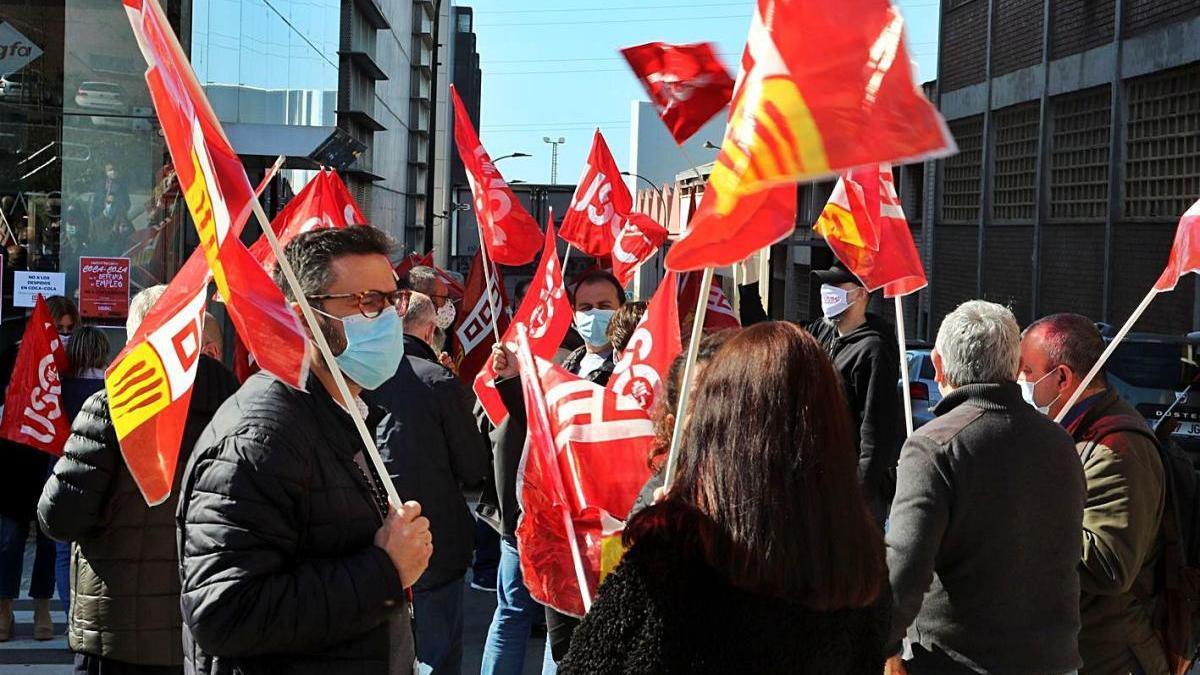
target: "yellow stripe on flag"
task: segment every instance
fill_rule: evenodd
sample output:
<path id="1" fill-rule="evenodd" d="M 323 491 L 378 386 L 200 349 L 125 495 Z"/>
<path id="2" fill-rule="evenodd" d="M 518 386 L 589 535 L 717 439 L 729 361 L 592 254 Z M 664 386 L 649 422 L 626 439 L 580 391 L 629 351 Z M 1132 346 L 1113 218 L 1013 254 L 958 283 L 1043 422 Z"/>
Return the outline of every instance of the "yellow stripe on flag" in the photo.
<path id="1" fill-rule="evenodd" d="M 860 248 L 866 248 L 865 242 L 853 216 L 849 210 L 837 204 L 829 202 L 812 228 L 827 240 L 834 239 L 843 242 L 848 245 Z"/>
<path id="2" fill-rule="evenodd" d="M 219 293 L 222 298 L 231 298 L 226 277 L 220 258 L 220 246 L 221 242 L 216 223 L 212 200 L 205 179 L 205 170 L 196 151 L 193 147 L 191 157 L 193 168 L 193 181 L 184 191 L 185 200 L 193 217 L 200 241 Z"/>
<path id="3" fill-rule="evenodd" d="M 601 542 L 601 563 L 599 581 L 602 582 L 617 566 L 620 562 L 626 550 L 623 544 L 621 532 L 618 532 L 612 535 L 602 537 Z"/>
<path id="4" fill-rule="evenodd" d="M 136 429 L 166 408 L 172 401 L 166 372 L 161 358 L 149 343 L 143 341 L 120 361 L 113 365 L 105 381 L 113 423 L 119 440 L 123 439 Z"/>

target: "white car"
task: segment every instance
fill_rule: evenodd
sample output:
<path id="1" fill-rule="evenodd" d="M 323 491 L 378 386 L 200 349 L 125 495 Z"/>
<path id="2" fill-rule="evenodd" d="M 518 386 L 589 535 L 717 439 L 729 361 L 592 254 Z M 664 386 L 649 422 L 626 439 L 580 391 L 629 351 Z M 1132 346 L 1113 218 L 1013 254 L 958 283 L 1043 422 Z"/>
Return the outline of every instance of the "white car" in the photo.
<path id="1" fill-rule="evenodd" d="M 0 98 L 12 100 L 21 98 L 23 76 L 18 73 L 12 73 L 0 77 Z"/>
<path id="2" fill-rule="evenodd" d="M 127 113 L 127 107 L 123 99 L 124 93 L 121 87 L 116 83 L 97 81 L 88 81 L 80 84 L 74 99 L 78 107 L 118 114 L 123 114 Z"/>

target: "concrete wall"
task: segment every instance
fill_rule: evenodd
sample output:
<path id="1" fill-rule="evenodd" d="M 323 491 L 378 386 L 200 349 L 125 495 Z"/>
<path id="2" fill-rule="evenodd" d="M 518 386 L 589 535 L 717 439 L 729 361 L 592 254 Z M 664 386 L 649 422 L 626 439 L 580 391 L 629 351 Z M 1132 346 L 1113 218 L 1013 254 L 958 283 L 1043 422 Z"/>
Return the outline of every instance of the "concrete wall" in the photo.
<path id="1" fill-rule="evenodd" d="M 631 107 L 630 148 L 628 162 L 624 163 L 624 168 L 629 171 L 644 176 L 656 185 L 673 184 L 678 173 L 691 167 L 715 161 L 717 151 L 702 148 L 706 140 L 720 146 L 724 133 L 727 113 L 722 111 L 696 133 L 681 150 L 659 117 L 653 105 L 647 101 L 633 101 Z M 636 179 L 629 178 L 630 190 L 644 188 L 646 184 L 635 185 Z"/>

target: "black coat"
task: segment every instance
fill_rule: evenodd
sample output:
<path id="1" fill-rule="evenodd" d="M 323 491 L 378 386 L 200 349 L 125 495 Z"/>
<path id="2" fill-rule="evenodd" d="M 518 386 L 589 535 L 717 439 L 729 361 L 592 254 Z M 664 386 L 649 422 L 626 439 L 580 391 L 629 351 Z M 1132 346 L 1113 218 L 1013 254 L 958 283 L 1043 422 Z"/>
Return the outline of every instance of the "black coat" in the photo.
<path id="1" fill-rule="evenodd" d="M 37 502 L 54 458 L 36 448 L 0 438 L 0 516 L 28 523 L 35 519 Z M 19 350 L 19 342 L 0 352 L 0 398 L 6 394 Z"/>
<path id="2" fill-rule="evenodd" d="M 372 543 L 384 517 L 377 496 L 354 458 L 365 450 L 348 413 L 335 402 L 315 376 L 309 378 L 307 392 L 292 389 L 264 372 L 254 375 L 222 406 L 198 442 L 184 477 L 178 511 L 185 669 L 198 675 L 269 674 L 369 675 L 408 672 L 414 660 L 409 614 L 400 578 L 387 553 Z"/>
<path id="3" fill-rule="evenodd" d="M 417 337 L 405 335 L 405 355 L 395 375 L 375 391 L 364 393 L 364 399 L 388 412 L 377 431 L 379 447 L 387 456 L 389 472 L 402 499 L 418 501 L 429 521 L 435 544 L 429 566 L 416 586 L 417 590 L 432 589 L 452 581 L 460 583 L 471 562 L 474 548 L 474 520 L 463 496 L 463 488 L 477 488 L 484 480 L 489 469 L 489 451 L 485 440 L 475 427 L 471 396 L 455 375 L 438 363 L 433 349 Z"/>
<path id="4" fill-rule="evenodd" d="M 875 675 L 882 673 L 888 624 L 886 593 L 879 607 L 825 611 L 810 610 L 796 602 L 749 592 L 732 586 L 723 573 L 708 565 L 697 534 L 711 524 L 692 509 L 669 502 L 647 508 L 630 522 L 624 537 L 633 542 L 619 566 L 600 586 L 594 605 L 574 633 L 570 649 L 558 668 L 561 675 L 752 673 L 756 674 Z"/>
<path id="5" fill-rule="evenodd" d="M 148 507 L 122 457 L 109 411 L 107 392 L 100 390 L 85 401 L 72 426 L 72 434 L 42 494 L 37 513 L 44 530 L 55 539 L 72 542 L 71 595 L 68 638 L 72 651 L 134 664 L 179 667 L 183 662 L 179 599 L 180 587 L 174 518 L 178 489 L 163 504 Z M 235 378 L 219 363 L 202 355 L 199 362 L 176 471 L 175 486 L 195 442 L 220 405 L 238 388 Z M 95 380 L 81 380 L 80 387 Z"/>
<path id="6" fill-rule="evenodd" d="M 895 331 L 879 317 L 868 313 L 866 323 L 841 337 L 834 326 L 820 319 L 805 326 L 825 348 L 841 378 L 859 448 L 859 474 L 869 506 L 880 525 L 886 519 L 895 491 L 895 470 L 903 437 L 901 430 L 903 419 L 901 400 L 897 387 L 900 376 L 899 356 Z"/>

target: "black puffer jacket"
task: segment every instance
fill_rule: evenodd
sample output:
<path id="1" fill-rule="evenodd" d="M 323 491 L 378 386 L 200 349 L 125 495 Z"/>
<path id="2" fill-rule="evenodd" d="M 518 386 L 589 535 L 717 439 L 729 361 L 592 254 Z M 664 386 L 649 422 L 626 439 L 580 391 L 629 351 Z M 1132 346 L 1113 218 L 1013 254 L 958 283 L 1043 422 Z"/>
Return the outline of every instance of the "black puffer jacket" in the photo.
<path id="1" fill-rule="evenodd" d="M 174 518 L 178 489 L 163 504 L 148 507 L 123 460 L 111 420 L 106 392 L 102 390 L 88 398 L 74 421 L 71 435 L 41 496 L 37 514 L 44 530 L 56 540 L 73 541 L 71 569 L 72 587 L 68 638 L 72 651 L 139 665 L 180 666 L 183 661 L 179 600 L 180 588 Z M 176 471 L 176 486 L 195 442 L 220 405 L 237 389 L 236 380 L 219 362 L 201 356 Z"/>
<path id="2" fill-rule="evenodd" d="M 354 458 L 365 450 L 349 415 L 334 401 L 314 376 L 308 382 L 308 393 L 292 389 L 264 372 L 252 376 L 222 408 L 199 439 L 184 478 L 178 510 L 186 672 L 207 675 L 257 674 L 370 675 L 410 672 L 414 659 L 409 613 L 399 575 L 386 552 L 372 543 L 383 514 L 367 477 Z"/>
<path id="3" fill-rule="evenodd" d="M 878 675 L 883 672 L 884 648 L 888 626 L 886 591 L 877 607 L 816 612 L 792 601 L 760 595 L 736 588 L 705 559 L 699 533 L 711 524 L 691 508 L 668 501 L 645 509 L 629 523 L 625 537 L 633 542 L 619 566 L 600 586 L 595 603 L 574 634 L 570 649 L 558 668 L 561 675 L 636 674 L 724 674 L 729 673 L 839 675 Z"/>

